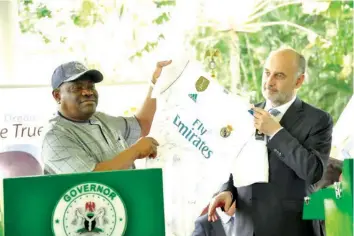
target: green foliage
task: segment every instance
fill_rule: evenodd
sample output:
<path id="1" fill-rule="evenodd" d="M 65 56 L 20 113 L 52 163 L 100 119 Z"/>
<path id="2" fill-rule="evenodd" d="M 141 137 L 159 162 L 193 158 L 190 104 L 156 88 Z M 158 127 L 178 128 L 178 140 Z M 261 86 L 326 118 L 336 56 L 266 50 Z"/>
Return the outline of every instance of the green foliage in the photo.
<path id="1" fill-rule="evenodd" d="M 333 1 L 327 10 L 314 14 L 303 13 L 301 4 L 292 4 L 276 8 L 248 23 L 250 27 L 255 25 L 256 32 L 218 32 L 210 27 L 198 29 L 190 42 L 197 50 L 197 59 L 204 62 L 207 66 L 208 61 L 204 61 L 203 54 L 209 48 L 218 48 L 222 54 L 223 62 L 217 69 L 217 79 L 225 86 L 234 90 L 233 85 L 255 92 L 254 101 L 262 101 L 262 96 L 260 87 L 264 61 L 271 51 L 283 46 L 289 46 L 297 50 L 304 55 L 308 62 L 308 77 L 305 83 L 299 91 L 299 96 L 306 101 L 329 112 L 336 121 L 353 93 L 353 6 L 352 2 Z M 240 78 L 231 77 L 231 63 L 232 55 L 240 55 Z M 264 8 L 266 7 L 265 1 L 260 1 Z"/>
<path id="2" fill-rule="evenodd" d="M 209 50 L 218 50 L 221 54 L 221 58 L 215 59 L 217 73 L 216 74 L 218 80 L 226 89 L 231 90 L 231 82 L 230 78 L 232 78 L 231 71 L 229 65 L 230 65 L 232 42 L 231 44 L 232 38 L 229 33 L 219 32 L 213 27 L 201 27 L 197 29 L 194 39 L 193 37 L 190 42 L 196 49 L 196 59 L 204 63 L 205 70 L 210 70 L 209 67 L 210 59 L 205 60 L 205 53 Z"/>
<path id="3" fill-rule="evenodd" d="M 48 43 L 50 41 L 46 35 L 41 30 L 36 28 L 35 25 L 36 24 L 43 19 L 52 18 L 52 12 L 48 9 L 46 5 L 42 4 L 39 4 L 35 5 L 32 0 L 21 0 L 19 6 L 19 18 L 20 16 L 19 26 L 22 33 L 34 33 L 39 35 L 42 36 L 43 41 Z"/>
<path id="4" fill-rule="evenodd" d="M 104 23 L 103 19 L 103 15 L 99 13 L 101 12 L 100 6 L 96 3 L 90 0 L 83 0 L 80 9 L 76 11 L 73 11 L 71 18 L 74 24 L 79 27 L 84 28 L 92 26 L 96 24 L 97 23 Z"/>
<path id="5" fill-rule="evenodd" d="M 145 53 L 149 53 L 157 47 L 160 41 L 165 39 L 164 35 L 162 33 L 158 35 L 157 39 L 153 41 L 147 42 L 146 43 L 144 47 L 138 50 L 131 56 L 130 56 L 129 60 L 133 60 L 136 58 L 142 57 Z M 161 25 L 169 21 L 170 19 L 170 14 L 167 10 L 167 12 L 162 12 L 159 16 L 152 20 L 152 23 L 157 25 Z M 175 6 L 176 2 L 176 0 L 173 0 L 169 1 L 156 1 L 154 2 L 157 8 L 159 8 Z"/>
<path id="6" fill-rule="evenodd" d="M 187 39 L 195 49 L 197 59 L 205 63 L 205 69 L 209 70 L 209 61 L 214 60 L 216 64 L 216 78 L 228 89 L 235 92 L 244 91 L 252 91 L 252 101 L 262 101 L 261 89 L 261 79 L 264 62 L 270 51 L 285 45 L 294 48 L 303 54 L 308 62 L 308 66 L 306 83 L 299 91 L 300 98 L 331 113 L 336 121 L 353 93 L 353 9 L 354 5 L 353 1 L 330 1 L 328 9 L 314 8 L 312 12 L 304 12 L 303 8 L 306 2 L 292 1 L 276 1 L 258 0 L 254 11 L 249 17 L 249 22 L 237 26 L 236 30 L 219 31 L 211 26 L 197 28 L 192 35 L 186 35 Z M 106 14 L 113 9 L 120 18 L 125 14 L 130 14 L 123 2 L 118 6 L 103 6 L 103 0 L 82 0 L 81 7 L 71 10 L 71 18 L 57 23 L 56 27 L 71 23 L 80 28 L 91 27 L 99 23 L 104 23 Z M 20 0 L 20 28 L 23 33 L 33 33 L 41 36 L 45 43 L 50 43 L 52 39 L 39 29 L 36 25 L 44 20 L 52 19 L 55 13 L 44 4 L 37 4 L 32 0 Z M 170 19 L 169 10 L 176 5 L 176 1 L 161 0 L 154 2 L 159 15 L 146 24 L 161 25 L 166 24 Z M 164 34 L 160 31 L 155 40 L 148 41 L 130 57 L 131 61 L 153 51 L 164 38 Z M 205 55 L 208 50 L 218 50 L 221 55 L 215 58 L 209 57 L 206 60 Z M 58 39 L 64 44 L 67 40 L 67 36 L 63 36 Z M 322 4 L 327 1 L 317 2 Z"/>
<path id="7" fill-rule="evenodd" d="M 155 3 L 157 8 L 159 8 L 171 6 L 175 6 L 176 2 L 175 0 L 172 0 L 168 1 L 157 1 L 153 2 Z"/>
<path id="8" fill-rule="evenodd" d="M 38 23 L 49 19 L 53 19 L 53 11 L 48 8 L 46 4 L 40 3 L 36 3 L 32 0 L 20 0 L 19 3 L 19 26 L 22 33 L 29 33 L 39 35 L 41 36 L 44 43 L 50 43 L 52 39 L 51 40 L 47 34 L 37 27 Z M 110 9 L 104 5 L 100 4 L 99 5 L 99 1 L 89 0 L 82 0 L 81 6 L 77 9 L 72 9 L 70 19 L 66 19 L 69 21 L 63 21 L 57 22 L 57 27 L 72 23 L 76 26 L 80 28 L 85 28 L 90 27 L 98 23 L 103 23 L 106 13 L 110 11 Z M 119 9 L 119 16 L 121 17 L 124 12 L 124 5 L 123 3 Z M 61 37 L 59 42 L 65 43 L 67 38 Z M 56 13 L 57 13 L 64 9 L 59 9 Z"/>
<path id="9" fill-rule="evenodd" d="M 144 53 L 148 53 L 154 50 L 158 45 L 159 41 L 164 39 L 164 35 L 162 34 L 160 34 L 157 39 L 156 41 L 148 42 L 146 43 L 144 47 L 136 52 L 135 53 L 135 54 L 130 57 L 129 60 L 134 60 L 134 58 L 138 57 L 142 57 Z"/>

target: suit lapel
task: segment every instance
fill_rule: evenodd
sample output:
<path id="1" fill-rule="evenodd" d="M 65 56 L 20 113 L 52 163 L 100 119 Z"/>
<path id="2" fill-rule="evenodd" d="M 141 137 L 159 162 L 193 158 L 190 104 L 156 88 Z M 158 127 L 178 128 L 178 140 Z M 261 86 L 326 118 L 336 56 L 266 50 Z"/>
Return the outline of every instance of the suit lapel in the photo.
<path id="1" fill-rule="evenodd" d="M 296 98 L 292 105 L 291 105 L 285 113 L 280 121 L 281 126 L 283 126 L 286 130 L 290 130 L 295 124 L 299 119 L 303 117 L 303 112 L 302 101 L 298 98 Z"/>
<path id="2" fill-rule="evenodd" d="M 213 230 L 214 231 L 216 236 L 226 236 L 222 223 L 220 217 L 217 217 L 220 219 L 216 220 L 218 221 L 212 222 L 212 226 Z"/>

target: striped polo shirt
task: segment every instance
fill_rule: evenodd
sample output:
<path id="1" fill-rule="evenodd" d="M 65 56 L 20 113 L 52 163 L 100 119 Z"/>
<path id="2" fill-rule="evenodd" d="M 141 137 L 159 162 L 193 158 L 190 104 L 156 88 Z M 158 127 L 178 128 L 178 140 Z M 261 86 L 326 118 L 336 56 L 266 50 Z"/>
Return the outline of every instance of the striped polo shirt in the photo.
<path id="1" fill-rule="evenodd" d="M 141 133 L 141 129 L 137 120 L 135 117 L 114 117 L 97 111 L 88 121 L 79 122 L 70 120 L 64 117 L 60 113 L 50 120 L 43 137 L 42 150 L 42 160 L 43 158 L 46 173 L 51 174 L 78 173 L 93 171 L 95 167 L 98 163 L 112 159 L 139 139 Z"/>

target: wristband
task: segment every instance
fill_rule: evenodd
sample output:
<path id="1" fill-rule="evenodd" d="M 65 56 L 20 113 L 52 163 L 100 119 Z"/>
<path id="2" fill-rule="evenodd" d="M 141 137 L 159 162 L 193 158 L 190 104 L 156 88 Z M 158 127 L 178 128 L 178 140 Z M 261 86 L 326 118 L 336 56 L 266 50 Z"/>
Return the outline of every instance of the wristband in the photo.
<path id="1" fill-rule="evenodd" d="M 150 87 L 154 88 L 156 82 L 154 83 L 151 79 L 150 81 Z"/>

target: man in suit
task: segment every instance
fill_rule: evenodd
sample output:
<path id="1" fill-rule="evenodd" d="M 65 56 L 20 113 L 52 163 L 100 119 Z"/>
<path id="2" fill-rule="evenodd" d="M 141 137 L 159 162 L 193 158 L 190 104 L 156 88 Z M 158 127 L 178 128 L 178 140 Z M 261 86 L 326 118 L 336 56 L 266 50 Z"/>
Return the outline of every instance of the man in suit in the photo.
<path id="1" fill-rule="evenodd" d="M 310 187 L 322 178 L 328 160 L 331 147 L 333 122 L 329 114 L 302 101 L 296 96 L 296 92 L 302 85 L 305 77 L 306 61 L 304 57 L 292 49 L 278 49 L 270 54 L 265 63 L 262 81 L 262 92 L 266 101 L 254 106 L 254 125 L 260 135 L 254 135 L 258 140 L 264 135 L 264 141 L 268 151 L 269 167 L 269 183 L 258 183 L 248 186 L 235 188 L 230 180 L 224 190 L 211 200 L 208 213 L 210 222 L 218 219 L 214 211 L 218 205 L 224 204 L 226 212 L 234 201 L 236 201 L 236 236 L 321 236 L 323 232 L 318 221 L 308 221 L 302 220 L 303 200 L 309 193 Z"/>

